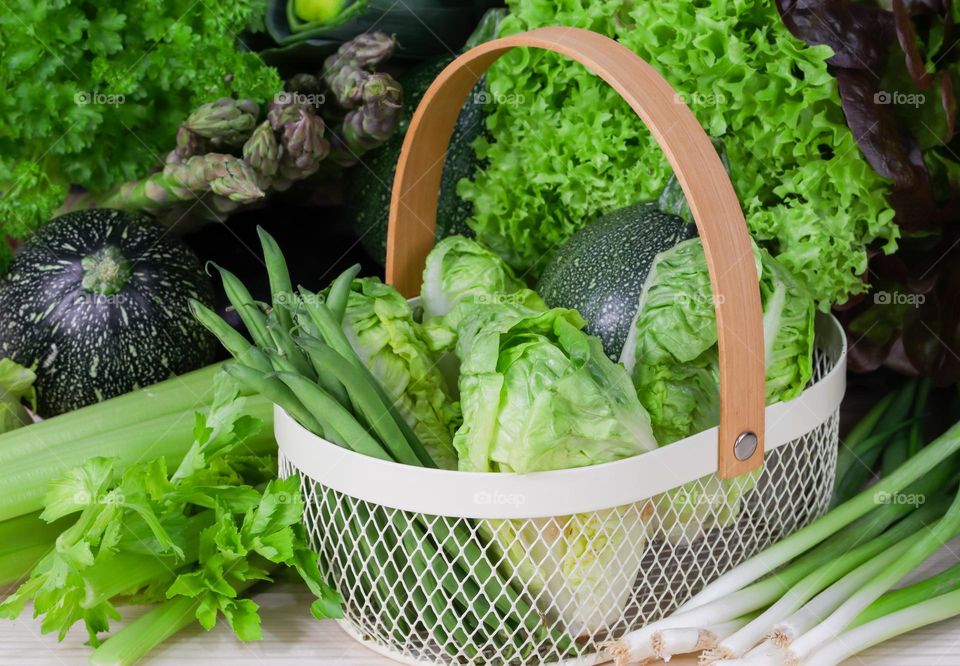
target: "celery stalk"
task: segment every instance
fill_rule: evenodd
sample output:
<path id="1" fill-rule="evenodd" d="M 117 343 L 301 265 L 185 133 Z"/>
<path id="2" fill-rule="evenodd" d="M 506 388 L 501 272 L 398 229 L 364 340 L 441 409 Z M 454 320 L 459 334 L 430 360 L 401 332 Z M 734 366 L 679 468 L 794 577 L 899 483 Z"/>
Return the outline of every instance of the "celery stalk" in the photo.
<path id="1" fill-rule="evenodd" d="M 53 546 L 58 535 L 71 524 L 71 520 L 63 519 L 50 523 L 41 520 L 38 513 L 32 513 L 23 516 L 0 522 L 0 585 L 7 585 L 20 580 L 28 575 L 33 567 Z"/>
<path id="2" fill-rule="evenodd" d="M 200 600 L 191 598 L 177 596 L 155 607 L 108 639 L 93 652 L 89 659 L 90 666 L 132 666 L 166 640 L 193 623 Z M 259 581 L 250 580 L 232 584 L 238 593 L 242 593 Z M 275 569 L 276 565 L 265 567 L 271 571 Z"/>
<path id="3" fill-rule="evenodd" d="M 196 610 L 200 602 L 196 599 L 178 597 L 155 607 L 110 638 L 93 652 L 89 660 L 90 666 L 125 666 L 134 664 L 160 644 L 194 622 Z"/>
<path id="4" fill-rule="evenodd" d="M 183 411 L 141 422 L 131 426 L 79 439 L 73 439 L 61 445 L 8 457 L 6 463 L 0 463 L 0 477 L 3 487 L 0 497 L 0 521 L 43 509 L 43 498 L 49 483 L 94 456 L 115 457 L 120 460 L 119 469 L 163 456 L 171 466 L 178 464 L 192 444 L 196 408 L 190 407 Z M 259 396 L 248 398 L 247 413 L 260 419 L 268 426 L 246 443 L 252 451 L 260 453 L 276 448 L 272 432 L 273 404 Z M 31 430 L 33 426 L 9 433 L 13 435 Z M 4 445 L 4 438 L 0 438 L 0 448 Z"/>
<path id="5" fill-rule="evenodd" d="M 213 394 L 213 379 L 219 368 L 219 363 L 115 398 L 18 429 L 0 436 L 0 467 L 11 460 L 47 455 L 49 451 L 68 447 L 76 440 L 99 435 L 169 414 L 190 412 L 208 405 Z"/>

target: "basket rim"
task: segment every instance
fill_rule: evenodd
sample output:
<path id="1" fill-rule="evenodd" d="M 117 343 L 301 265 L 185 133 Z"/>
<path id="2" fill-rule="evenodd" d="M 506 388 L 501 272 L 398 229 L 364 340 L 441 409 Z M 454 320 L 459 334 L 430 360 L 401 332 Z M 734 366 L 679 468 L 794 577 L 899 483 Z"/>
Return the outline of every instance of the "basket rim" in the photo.
<path id="1" fill-rule="evenodd" d="M 275 433 L 281 456 L 293 469 L 328 488 L 377 505 L 424 514 L 477 519 L 537 518 L 598 511 L 642 501 L 718 471 L 717 426 L 660 448 L 631 458 L 585 467 L 523 474 L 476 472 L 422 468 L 381 460 L 351 451 L 311 433 L 275 405 Z M 816 345 L 836 360 L 832 369 L 795 399 L 766 407 L 766 451 L 771 451 L 815 429 L 836 413 L 845 392 L 847 341 L 839 322 L 830 314 L 818 312 L 816 324 Z"/>

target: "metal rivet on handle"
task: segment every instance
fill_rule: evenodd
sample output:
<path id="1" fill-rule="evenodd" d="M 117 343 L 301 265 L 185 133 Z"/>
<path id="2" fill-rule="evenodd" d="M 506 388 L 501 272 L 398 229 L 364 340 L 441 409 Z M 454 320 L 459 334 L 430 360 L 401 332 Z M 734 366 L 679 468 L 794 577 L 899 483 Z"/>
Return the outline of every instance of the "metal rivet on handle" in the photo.
<path id="1" fill-rule="evenodd" d="M 734 449 L 735 457 L 741 461 L 749 459 L 756 451 L 758 444 L 758 439 L 756 434 L 751 431 L 745 431 L 738 436 L 735 442 Z"/>

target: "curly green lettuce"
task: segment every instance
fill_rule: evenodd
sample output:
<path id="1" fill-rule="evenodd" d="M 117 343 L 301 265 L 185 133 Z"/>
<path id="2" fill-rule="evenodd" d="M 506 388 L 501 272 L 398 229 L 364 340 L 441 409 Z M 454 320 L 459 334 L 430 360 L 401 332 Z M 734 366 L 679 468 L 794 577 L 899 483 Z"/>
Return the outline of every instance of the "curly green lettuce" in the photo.
<path id="1" fill-rule="evenodd" d="M 501 25 L 503 35 L 549 25 L 577 26 L 613 36 L 653 65 L 678 91 L 711 137 L 723 140 L 727 148 L 734 183 L 753 236 L 804 282 L 821 306 L 843 301 L 867 288 L 858 276 L 867 269 L 867 247 L 880 246 L 886 253 L 895 250 L 898 233 L 884 195 L 890 187 L 865 161 L 843 117 L 836 82 L 827 70 L 828 46 L 809 47 L 789 34 L 773 4 L 764 0 L 707 0 L 703 2 L 600 0 L 509 0 L 511 14 Z M 493 140 L 479 139 L 473 147 L 485 163 L 472 181 L 461 181 L 457 192 L 475 207 L 470 224 L 479 239 L 504 256 L 519 271 L 538 272 L 550 254 L 574 232 L 600 214 L 656 196 L 672 171 L 652 137 L 617 93 L 583 67 L 551 53 L 516 48 L 494 65 L 487 78 L 493 110 L 487 121 Z"/>
<path id="2" fill-rule="evenodd" d="M 282 88 L 278 72 L 241 44 L 238 35 L 263 24 L 265 0 L 210 3 L 187 0 L 148 0 L 134 4 L 112 0 L 9 0 L 0 4 L 0 50 L 4 64 L 0 69 L 0 161 L 0 272 L 10 254 L 3 235 L 23 238 L 49 218 L 64 201 L 72 184 L 95 192 L 141 177 L 162 164 L 163 155 L 173 144 L 178 124 L 198 105 L 226 95 L 265 101 Z"/>

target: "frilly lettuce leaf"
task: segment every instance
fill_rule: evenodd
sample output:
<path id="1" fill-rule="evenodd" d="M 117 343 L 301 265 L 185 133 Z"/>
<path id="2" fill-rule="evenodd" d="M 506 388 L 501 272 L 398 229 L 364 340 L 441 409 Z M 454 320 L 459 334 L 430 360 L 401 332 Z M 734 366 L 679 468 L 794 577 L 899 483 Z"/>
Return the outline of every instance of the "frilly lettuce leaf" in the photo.
<path id="1" fill-rule="evenodd" d="M 783 26 L 774 3 L 763 0 L 668 2 L 613 0 L 509 0 L 510 14 L 501 24 L 502 36 L 549 25 L 577 26 L 612 36 L 646 60 L 671 83 L 711 137 L 724 140 L 732 170 L 732 179 L 753 236 L 777 254 L 778 260 L 804 283 L 821 305 L 840 302 L 867 289 L 859 275 L 866 270 L 868 245 L 892 252 L 899 234 L 884 195 L 890 184 L 875 173 L 862 155 L 845 120 L 836 83 L 827 68 L 830 47 L 804 45 Z M 554 249 L 597 215 L 657 196 L 672 172 L 655 141 L 622 99 L 603 81 L 567 58 L 531 49 L 515 49 L 494 64 L 487 77 L 493 111 L 486 123 L 492 139 L 479 139 L 473 146 L 484 163 L 472 181 L 461 181 L 457 192 L 475 207 L 469 224 L 479 239 L 507 259 L 516 270 L 537 272 Z"/>

